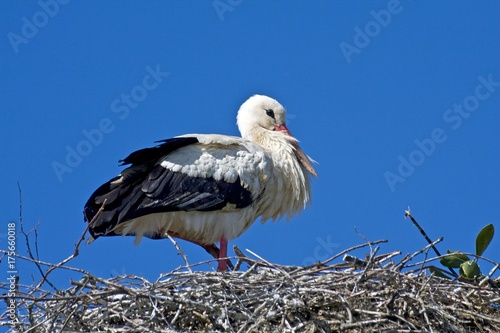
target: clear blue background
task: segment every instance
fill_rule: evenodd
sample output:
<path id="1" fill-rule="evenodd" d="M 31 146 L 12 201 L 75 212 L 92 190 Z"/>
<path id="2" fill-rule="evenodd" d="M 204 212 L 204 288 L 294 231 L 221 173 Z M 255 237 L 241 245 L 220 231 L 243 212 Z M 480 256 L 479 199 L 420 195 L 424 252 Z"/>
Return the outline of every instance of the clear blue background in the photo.
<path id="1" fill-rule="evenodd" d="M 250 249 L 273 263 L 299 265 L 321 260 L 363 241 L 354 228 L 370 240 L 387 239 L 379 253 L 401 250 L 404 254 L 414 252 L 427 244 L 403 213 L 409 207 L 432 239 L 445 236 L 438 248 L 473 252 L 476 233 L 489 222 L 500 228 L 498 212 L 500 200 L 500 46 L 500 3 L 493 1 L 399 1 L 318 1 L 313 3 L 294 1 L 73 1 L 54 7 L 54 1 L 0 1 L 1 212 L 0 247 L 7 247 L 7 222 L 19 220 L 18 181 L 22 187 L 24 227 L 30 229 L 37 224 L 39 256 L 41 260 L 56 263 L 70 255 L 84 227 L 82 207 L 95 188 L 122 171 L 117 162 L 135 150 L 154 145 L 154 141 L 192 132 L 238 135 L 235 118 L 239 105 L 254 93 L 265 94 L 277 99 L 288 109 L 290 131 L 300 140 L 303 150 L 320 163 L 316 167 L 319 177 L 313 181 L 313 205 L 289 223 L 257 223 L 231 244 Z M 82 246 L 80 255 L 68 265 L 81 268 L 102 277 L 124 274 L 142 275 L 152 280 L 184 263 L 169 241 L 145 240 L 136 248 L 132 238 L 101 238 L 88 246 Z M 157 68 L 170 74 L 127 114 L 113 112 L 112 102 L 133 91 L 139 92 L 148 67 Z M 64 164 L 69 149 L 75 149 L 87 139 L 83 133 L 97 128 L 103 119 L 110 119 L 111 128 L 71 170 L 57 177 L 53 162 Z M 479 78 L 489 78 L 497 84 L 460 124 L 444 119 L 454 104 L 473 103 Z M 391 187 L 385 176 L 388 171 L 397 175 L 400 158 L 419 164 Z M 203 249 L 185 242 L 179 242 L 192 264 L 211 258 Z M 428 142 L 434 129 L 441 129 L 446 139 L 424 155 L 414 141 Z M 17 262 L 21 283 L 29 284 L 38 277 L 34 265 Z M 500 238 L 498 234 L 484 256 L 499 262 Z M 52 277 L 61 288 L 69 286 L 69 277 L 59 272 Z M 19 236 L 17 253 L 26 254 L 25 240 Z M 355 47 L 357 51 L 348 55 L 344 50 Z M 27 26 L 38 23 L 36 33 Z M 4 260 L 1 275 L 7 277 Z"/>

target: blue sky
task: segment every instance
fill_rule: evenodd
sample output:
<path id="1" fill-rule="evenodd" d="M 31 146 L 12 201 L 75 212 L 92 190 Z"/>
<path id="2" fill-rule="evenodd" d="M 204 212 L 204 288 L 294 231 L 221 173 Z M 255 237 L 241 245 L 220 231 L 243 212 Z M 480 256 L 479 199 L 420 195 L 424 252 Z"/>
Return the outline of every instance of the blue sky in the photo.
<path id="1" fill-rule="evenodd" d="M 23 214 L 26 229 L 38 224 L 39 258 L 55 263 L 70 255 L 84 227 L 82 207 L 94 189 L 120 172 L 118 161 L 137 149 L 152 146 L 155 141 L 187 133 L 215 133 L 238 135 L 235 118 L 239 105 L 253 94 L 266 94 L 279 100 L 289 111 L 288 127 L 301 142 L 302 149 L 317 161 L 318 179 L 313 180 L 313 205 L 289 223 L 255 223 L 244 235 L 229 244 L 249 249 L 274 263 L 300 265 L 325 258 L 363 241 L 354 228 L 370 240 L 389 239 L 379 253 L 396 251 L 410 254 L 427 244 L 403 213 L 409 207 L 432 239 L 444 236 L 440 251 L 461 249 L 473 253 L 475 234 L 489 222 L 499 227 L 500 181 L 500 48 L 498 44 L 500 3 L 492 1 L 431 2 L 421 1 L 320 1 L 313 3 L 294 1 L 79 1 L 0 1 L 1 155 L 2 248 L 7 247 L 7 222 L 19 220 L 18 181 L 23 189 Z M 135 274 L 154 279 L 184 263 L 169 241 L 144 240 L 137 248 L 131 238 L 102 238 L 80 249 L 80 256 L 69 264 L 103 277 L 121 274 Z M 180 242 L 191 263 L 210 259 L 203 249 Z M 19 262 L 17 268 L 23 282 L 29 285 L 34 266 Z M 484 255 L 499 262 L 500 240 L 498 234 Z M 54 274 L 61 288 L 68 285 L 68 276 Z M 17 253 L 27 253 L 23 238 L 17 238 Z"/>

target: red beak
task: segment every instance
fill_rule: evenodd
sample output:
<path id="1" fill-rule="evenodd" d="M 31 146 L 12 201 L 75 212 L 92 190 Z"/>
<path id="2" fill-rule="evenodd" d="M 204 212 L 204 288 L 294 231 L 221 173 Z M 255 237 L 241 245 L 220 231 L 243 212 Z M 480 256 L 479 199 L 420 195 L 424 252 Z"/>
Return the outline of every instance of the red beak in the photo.
<path id="1" fill-rule="evenodd" d="M 293 136 L 286 126 L 287 125 L 283 124 L 281 125 L 275 126 L 274 130 L 276 131 L 280 131 L 283 132 L 289 136 L 293 137 Z"/>

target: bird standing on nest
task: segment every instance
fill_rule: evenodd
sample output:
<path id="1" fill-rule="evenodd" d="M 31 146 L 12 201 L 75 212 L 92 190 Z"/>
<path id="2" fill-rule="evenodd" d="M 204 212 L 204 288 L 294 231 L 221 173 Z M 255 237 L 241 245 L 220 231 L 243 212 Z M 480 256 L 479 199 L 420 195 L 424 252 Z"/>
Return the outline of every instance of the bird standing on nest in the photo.
<path id="1" fill-rule="evenodd" d="M 228 271 L 227 242 L 239 236 L 260 216 L 262 222 L 279 219 L 285 215 L 288 219 L 297 214 L 311 201 L 310 175 L 317 176 L 309 157 L 305 155 L 286 126 L 286 110 L 275 100 L 266 96 L 254 95 L 241 105 L 237 117 L 237 124 L 242 137 L 208 134 L 189 134 L 161 141 L 156 147 L 142 149 L 132 153 L 122 161 L 122 165 L 130 165 L 118 176 L 99 187 L 90 197 L 84 208 L 84 220 L 89 223 L 90 241 L 100 236 L 131 235 L 136 237 L 135 244 L 139 243 L 143 236 L 154 239 L 163 239 L 168 235 L 198 244 L 218 259 L 218 271 Z M 214 244 L 220 241 L 220 250 Z"/>

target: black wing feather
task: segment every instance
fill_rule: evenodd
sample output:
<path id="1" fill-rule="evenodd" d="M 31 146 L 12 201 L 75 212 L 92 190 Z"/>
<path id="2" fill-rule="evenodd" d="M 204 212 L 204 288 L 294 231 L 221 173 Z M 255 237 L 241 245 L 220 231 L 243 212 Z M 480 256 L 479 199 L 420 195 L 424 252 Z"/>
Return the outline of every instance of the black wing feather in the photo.
<path id="1" fill-rule="evenodd" d="M 131 164 L 128 168 L 123 171 L 120 177 L 116 177 L 101 186 L 91 195 L 84 208 L 84 217 L 87 222 L 92 222 L 89 227 L 89 231 L 94 238 L 105 235 L 115 235 L 112 230 L 120 223 L 142 216 L 155 213 L 175 211 L 211 211 L 221 209 L 230 203 L 236 208 L 244 208 L 252 203 L 252 197 L 250 192 L 242 186 L 239 178 L 233 183 L 211 178 L 191 177 L 185 174 L 168 170 L 157 163 L 165 156 L 177 149 L 198 142 L 197 137 L 184 137 L 164 140 L 157 147 L 142 149 L 132 153 L 122 161 L 122 165 Z M 105 201 L 104 209 L 96 218 L 95 216 Z"/>

